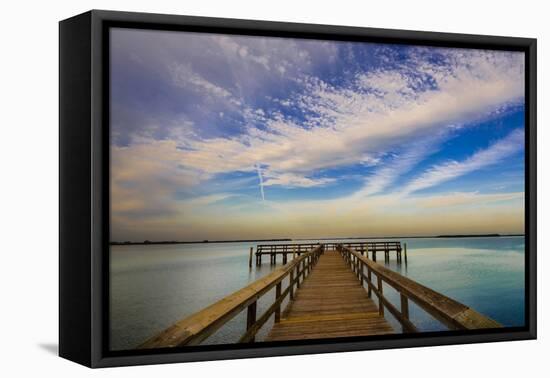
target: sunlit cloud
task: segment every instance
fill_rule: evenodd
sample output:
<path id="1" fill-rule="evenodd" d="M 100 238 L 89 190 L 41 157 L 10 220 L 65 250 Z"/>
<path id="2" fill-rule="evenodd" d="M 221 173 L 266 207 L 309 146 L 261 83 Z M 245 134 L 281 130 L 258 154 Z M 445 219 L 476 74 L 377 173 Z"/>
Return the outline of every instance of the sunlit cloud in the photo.
<path id="1" fill-rule="evenodd" d="M 290 172 L 297 173 L 340 166 L 359 161 L 365 153 L 378 154 L 401 145 L 406 137 L 412 140 L 427 133 L 439 133 L 445 129 L 481 120 L 502 108 L 503 104 L 516 104 L 523 97 L 523 81 L 519 79 L 521 75 L 521 64 L 510 58 L 492 71 L 456 68 L 440 79 L 435 88 L 415 92 L 408 86 L 397 85 L 388 92 L 387 86 L 394 76 L 394 72 L 379 72 L 376 80 L 365 81 L 362 76 L 357 80 L 362 89 L 337 88 L 319 80 L 305 80 L 304 85 L 305 91 L 294 103 L 310 112 L 310 116 L 301 124 L 277 115 L 273 118 L 263 118 L 266 127 L 261 130 L 254 128 L 248 129 L 246 133 L 229 138 L 214 138 L 191 141 L 192 149 L 185 153 L 185 161 L 192 167 L 212 173 L 234 170 L 251 170 L 249 162 L 253 160 L 262 161 L 266 166 L 266 171 Z M 483 66 L 487 64 L 477 55 L 465 58 L 464 65 L 470 67 Z M 377 87 L 364 88 L 367 82 L 371 85 L 382 83 L 383 95 L 371 94 L 367 89 L 377 91 Z M 431 68 L 421 67 L 425 71 Z"/>
<path id="2" fill-rule="evenodd" d="M 113 238 L 202 239 L 338 236 L 386 234 L 459 233 L 475 230 L 519 232 L 523 227 L 523 162 L 519 156 L 525 138 L 520 116 L 509 120 L 524 111 L 524 54 L 500 51 L 415 47 L 193 33 L 141 32 L 139 39 L 123 30 L 113 34 L 112 87 L 111 205 Z M 490 170 L 490 185 L 481 179 L 470 183 L 460 180 L 480 170 Z"/>

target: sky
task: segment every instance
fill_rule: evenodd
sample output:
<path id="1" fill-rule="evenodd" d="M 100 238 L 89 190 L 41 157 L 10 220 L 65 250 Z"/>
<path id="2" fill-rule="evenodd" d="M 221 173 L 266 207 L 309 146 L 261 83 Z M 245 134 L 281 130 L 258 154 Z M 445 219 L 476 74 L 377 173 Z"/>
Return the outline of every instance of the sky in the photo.
<path id="1" fill-rule="evenodd" d="M 524 53 L 516 52 L 214 34 L 113 28 L 111 32 L 111 241 L 176 240 L 214 240 L 468 234 L 524 233 L 524 104 Z"/>

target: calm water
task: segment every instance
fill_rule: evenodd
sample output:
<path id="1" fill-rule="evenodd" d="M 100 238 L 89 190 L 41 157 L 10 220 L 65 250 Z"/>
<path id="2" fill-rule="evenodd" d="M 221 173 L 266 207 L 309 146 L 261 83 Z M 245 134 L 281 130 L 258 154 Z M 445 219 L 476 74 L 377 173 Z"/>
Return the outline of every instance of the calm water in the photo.
<path id="1" fill-rule="evenodd" d="M 254 243 L 210 243 L 206 244 L 112 246 L 111 254 L 111 348 L 115 350 L 132 349 L 144 340 L 179 320 L 207 306 L 270 272 L 269 258 L 264 256 L 262 267 L 248 268 L 249 247 Z M 398 239 L 408 245 L 408 264 L 397 265 L 393 254 L 389 267 L 433 289 L 453 298 L 498 321 L 506 326 L 522 326 L 524 322 L 524 237 L 503 237 L 499 238 L 452 238 Z M 235 342 L 245 329 L 245 313 L 234 319 L 207 340 L 209 344 Z M 411 304 L 410 317 L 420 330 L 435 330 L 442 329 L 439 324 Z M 386 285 L 383 289 L 393 303 L 398 303 L 397 294 Z M 273 296 L 269 294 L 267 298 L 259 302 L 259 312 L 268 307 Z M 264 335 L 270 328 L 268 323 L 260 336 Z M 397 327 L 397 323 L 390 318 L 391 323 Z M 379 262 L 383 264 L 383 253 Z"/>

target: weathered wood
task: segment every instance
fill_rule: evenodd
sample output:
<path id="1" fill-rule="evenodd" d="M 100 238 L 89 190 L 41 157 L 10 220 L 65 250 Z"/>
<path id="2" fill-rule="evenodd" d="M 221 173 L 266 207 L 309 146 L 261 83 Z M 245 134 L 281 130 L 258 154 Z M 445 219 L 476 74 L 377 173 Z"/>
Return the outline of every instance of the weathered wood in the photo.
<path id="1" fill-rule="evenodd" d="M 403 328 L 403 332 L 415 332 L 417 331 L 415 326 L 410 322 L 409 315 L 409 310 L 408 299 L 404 294 L 400 293 L 401 313 L 400 312 L 401 318 L 402 316 L 401 323 Z"/>
<path id="2" fill-rule="evenodd" d="M 293 300 L 294 298 L 294 283 L 295 285 L 294 278 L 294 270 L 293 268 L 290 272 L 289 281 L 290 296 L 290 300 Z"/>
<path id="3" fill-rule="evenodd" d="M 381 316 L 384 316 L 384 311 L 383 298 L 384 300 L 383 291 L 383 286 L 381 277 L 377 274 L 377 289 L 379 301 L 379 312 Z"/>
<path id="4" fill-rule="evenodd" d="M 249 268 L 253 267 L 252 266 L 253 251 L 253 247 L 250 247 L 249 262 Z"/>
<path id="5" fill-rule="evenodd" d="M 275 320 L 274 318 L 275 323 L 278 323 L 280 321 L 281 309 L 280 304 L 276 307 L 275 312 Z M 281 295 L 281 282 L 279 282 L 276 286 L 275 302 L 276 301 L 277 303 Z"/>
<path id="6" fill-rule="evenodd" d="M 387 283 L 400 293 L 416 303 L 419 307 L 451 329 L 467 329 L 490 328 L 497 328 L 502 327 L 499 323 L 475 311 L 467 306 L 437 292 L 393 271 L 361 255 L 357 252 L 342 246 L 340 249 L 345 254 L 349 254 L 361 259 L 369 271 L 373 272 L 377 275 L 379 290 L 381 280 Z M 380 290 L 380 296 L 384 295 Z"/>
<path id="7" fill-rule="evenodd" d="M 292 248 L 294 253 L 296 250 L 300 253 L 307 252 L 319 247 L 320 243 L 294 243 L 292 244 L 266 244 L 258 245 L 256 254 L 279 254 L 283 255 L 288 252 L 288 248 Z M 346 246 L 351 249 L 383 252 L 388 251 L 394 251 L 398 252 L 402 249 L 400 241 L 383 242 L 371 241 L 362 241 L 360 242 L 354 242 L 346 243 Z M 338 243 L 323 243 L 325 251 L 333 250 L 337 250 Z"/>
<path id="8" fill-rule="evenodd" d="M 255 301 L 249 305 L 247 309 L 247 323 L 246 327 L 247 331 L 251 329 L 254 325 L 256 323 L 257 309 L 257 301 Z M 254 336 L 252 336 L 250 341 L 254 341 Z"/>
<path id="9" fill-rule="evenodd" d="M 370 269 L 368 269 L 367 277 L 368 289 L 367 288 L 368 297 L 371 298 L 372 296 L 372 287 L 371 289 L 372 283 L 372 274 Z"/>
<path id="10" fill-rule="evenodd" d="M 312 272 L 302 284 L 300 290 L 296 291 L 295 299 L 291 301 L 283 313 L 280 322 L 275 324 L 265 340 L 268 341 L 310 339 L 375 335 L 393 333 L 393 329 L 385 319 L 379 315 L 376 304 L 368 298 L 365 290 L 361 285 L 356 275 L 349 268 L 349 262 L 345 261 L 338 253 L 330 252 L 322 255 Z"/>
<path id="11" fill-rule="evenodd" d="M 274 312 L 280 307 L 282 302 L 286 296 L 290 292 L 288 287 L 271 306 L 266 311 L 260 318 L 248 327 L 246 333 L 239 339 L 239 343 L 245 343 L 254 342 L 256 334 L 269 319 Z"/>
<path id="12" fill-rule="evenodd" d="M 149 349 L 165 347 L 172 347 L 186 345 L 194 345 L 198 344 L 211 335 L 228 321 L 255 302 L 262 296 L 273 288 L 287 276 L 290 274 L 290 271 L 300 264 L 311 254 L 319 255 L 322 251 L 322 247 L 318 246 L 316 250 L 310 252 L 298 258 L 291 263 L 284 266 L 276 270 L 270 274 L 260 279 L 198 312 L 186 318 L 179 321 L 158 334 L 152 337 L 139 346 L 140 349 Z"/>
<path id="13" fill-rule="evenodd" d="M 400 293 L 401 312 L 401 313 L 405 319 L 409 319 L 409 312 L 408 299 L 404 294 Z"/>

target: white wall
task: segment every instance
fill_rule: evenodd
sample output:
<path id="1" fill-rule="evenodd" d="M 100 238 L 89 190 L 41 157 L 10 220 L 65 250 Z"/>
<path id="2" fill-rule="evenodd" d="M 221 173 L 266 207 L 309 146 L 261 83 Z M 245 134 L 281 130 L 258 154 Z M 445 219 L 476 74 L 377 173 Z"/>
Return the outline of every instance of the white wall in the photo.
<path id="1" fill-rule="evenodd" d="M 544 9 L 545 1 L 496 1 L 491 3 L 478 0 L 444 1 L 403 0 L 306 2 L 297 0 L 249 1 L 241 0 L 153 1 L 84 0 L 51 2 L 7 1 L 2 4 L 0 89 L 2 98 L 0 135 L 2 243 L 1 248 L 0 280 L 1 306 L 0 374 L 5 377 L 30 376 L 37 374 L 77 377 L 94 375 L 143 377 L 153 375 L 171 376 L 270 377 L 310 375 L 329 376 L 351 374 L 364 376 L 441 377 L 485 376 L 498 377 L 539 376 L 548 369 L 549 328 L 543 316 L 548 314 L 549 300 L 544 298 L 549 281 L 548 260 L 545 255 L 550 244 L 543 234 L 548 228 L 548 174 L 539 168 L 539 341 L 535 341 L 350 353 L 112 369 L 95 372 L 54 356 L 57 340 L 57 149 L 57 91 L 58 21 L 92 8 L 331 24 L 534 37 L 539 38 L 539 118 L 539 167 L 550 162 L 549 151 L 543 147 L 550 142 L 546 110 L 549 75 L 547 71 L 550 34 L 548 11 Z"/>

